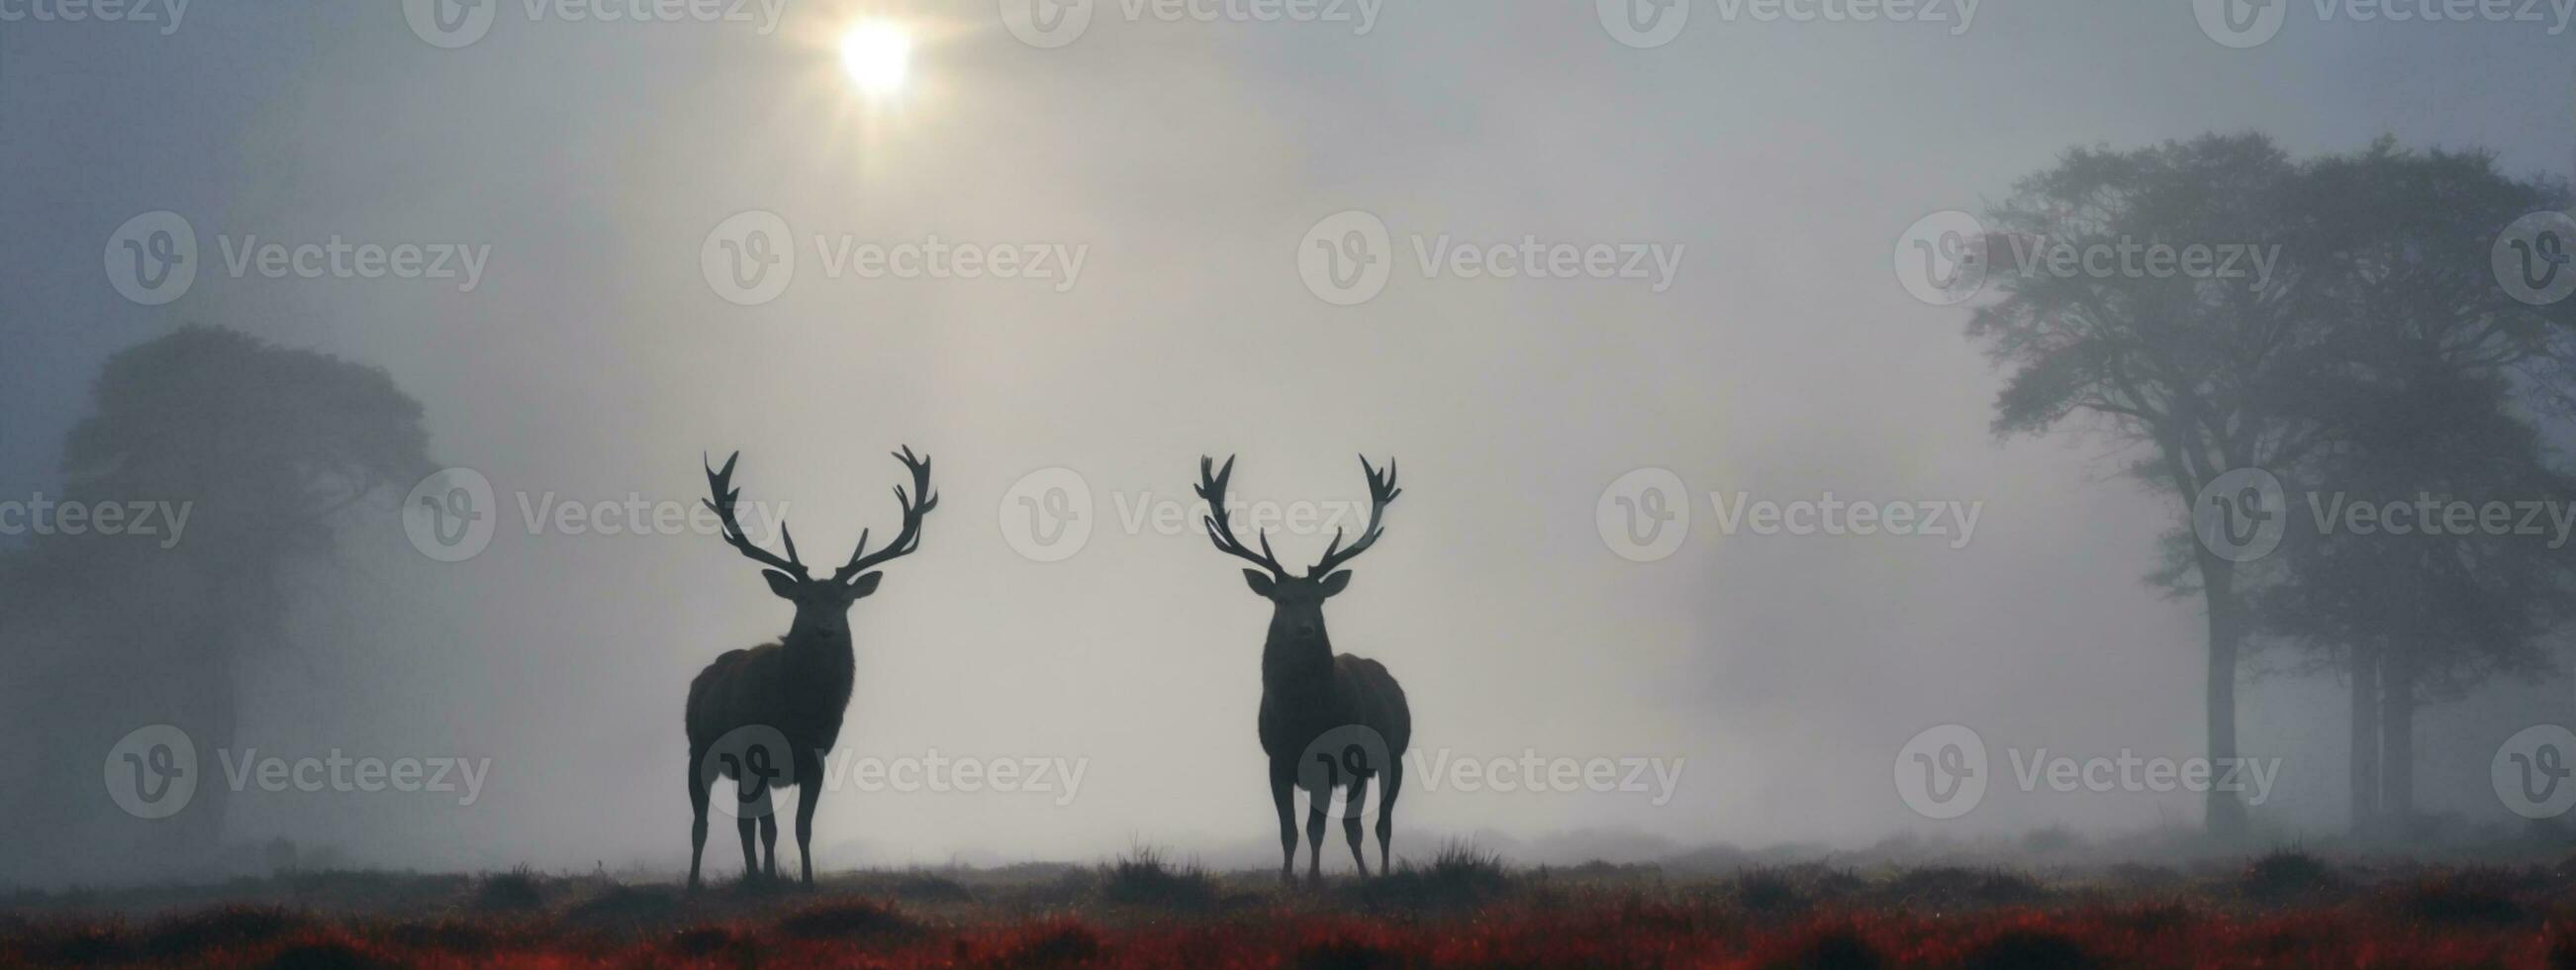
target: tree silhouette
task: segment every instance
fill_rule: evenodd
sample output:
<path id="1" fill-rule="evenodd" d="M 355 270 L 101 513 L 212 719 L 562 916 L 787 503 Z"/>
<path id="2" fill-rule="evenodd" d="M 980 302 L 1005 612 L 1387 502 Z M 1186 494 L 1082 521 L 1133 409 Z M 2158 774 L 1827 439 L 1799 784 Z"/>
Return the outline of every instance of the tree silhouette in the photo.
<path id="1" fill-rule="evenodd" d="M 1992 426 L 1998 435 L 2037 434 L 2079 417 L 2146 454 L 2131 471 L 2178 502 L 2186 516 L 2204 486 L 2231 469 L 2274 466 L 2294 459 L 2314 445 L 2313 423 L 2282 398 L 2282 370 L 2302 366 L 2296 355 L 2318 324 L 2295 266 L 2267 281 L 2167 275 L 2017 273 L 1993 259 L 2001 299 L 1977 308 L 1967 331 L 2008 374 Z M 2026 177 L 1988 216 L 1990 254 L 2010 254 L 2011 247 L 2119 245 L 2123 243 L 2289 245 L 2305 228 L 2288 190 L 2298 168 L 2265 136 L 2213 136 L 2130 151 L 2071 149 L 2051 168 Z M 2221 765 L 2236 759 L 2236 673 L 2248 624 L 2236 563 L 2203 547 L 2187 554 L 2207 613 L 2206 706 L 2208 756 Z M 2206 825 L 2214 836 L 2242 835 L 2245 810 L 2234 794 L 2212 788 L 2206 799 Z"/>
<path id="2" fill-rule="evenodd" d="M 202 784 L 185 812 L 142 829 L 117 829 L 118 814 L 99 793 L 100 760 L 126 731 L 161 722 L 187 730 L 203 753 L 232 743 L 239 716 L 236 677 L 246 662 L 283 643 L 288 600 L 281 578 L 294 561 L 328 554 L 334 514 L 389 485 L 400 487 L 430 472 L 420 406 L 383 371 L 314 352 L 280 348 L 232 330 L 192 326 L 114 355 L 93 384 L 92 408 L 65 442 L 62 495 L 66 501 L 188 503 L 188 525 L 175 546 L 163 535 L 50 535 L 11 556 L 5 572 L 17 580 L 0 592 L 0 633 L 13 642 L 15 684 L 34 696 L 18 709 L 36 735 L 73 741 L 46 749 L 39 776 L 8 807 L 75 824 L 108 823 L 97 842 L 148 832 L 153 847 L 182 854 L 212 847 L 226 811 L 221 784 Z M 54 860 L 69 849 L 62 843 L 15 839 L 25 863 Z"/>
<path id="3" fill-rule="evenodd" d="M 2384 138 L 2363 152 L 2312 161 L 2298 180 L 2299 208 L 2314 214 L 2313 248 L 2300 254 L 2327 318 L 2297 399 L 2329 434 L 2302 466 L 2281 470 L 2330 496 L 2336 510 L 2433 499 L 2477 504 L 2566 498 L 2569 482 L 2551 469 L 2534 418 L 2564 411 L 2571 304 L 2533 307 L 2512 298 L 2495 278 L 2489 254 L 2499 230 L 2526 214 L 2567 204 L 2562 183 L 2508 178 L 2483 152 L 2407 152 Z M 2294 517 L 2283 587 L 2262 598 L 2263 626 L 2343 667 L 2351 687 L 2351 791 L 2354 828 L 2402 833 L 2412 811 L 2413 711 L 2422 702 L 2458 697 L 2488 675 L 2534 676 L 2550 667 L 2538 641 L 2571 612 L 2565 563 L 2541 536 L 2481 533 L 2429 535 L 2409 520 L 2406 535 L 2318 529 L 2311 511 Z"/>

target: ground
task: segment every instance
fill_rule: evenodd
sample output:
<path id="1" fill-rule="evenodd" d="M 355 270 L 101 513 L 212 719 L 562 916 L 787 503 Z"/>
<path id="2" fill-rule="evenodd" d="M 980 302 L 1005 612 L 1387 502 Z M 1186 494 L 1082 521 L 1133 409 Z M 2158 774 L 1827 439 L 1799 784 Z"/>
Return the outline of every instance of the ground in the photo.
<path id="1" fill-rule="evenodd" d="M 787 966 L 817 964 L 889 967 L 1881 967 L 2576 967 L 2576 861 L 2441 865 L 2322 857 L 2291 850 L 2162 866 L 2129 863 L 2045 868 L 1937 864 L 1843 868 L 1827 861 L 1714 869 L 1607 865 L 1523 869 L 1459 846 L 1388 877 L 1282 888 L 1270 872 L 1213 873 L 1145 851 L 1106 865 L 863 871 L 832 876 L 813 892 L 761 884 L 716 884 L 696 894 L 637 878 L 516 872 L 470 875 L 315 870 L 198 886 L 18 893 L 0 898 L 0 965 L 289 966 Z"/>

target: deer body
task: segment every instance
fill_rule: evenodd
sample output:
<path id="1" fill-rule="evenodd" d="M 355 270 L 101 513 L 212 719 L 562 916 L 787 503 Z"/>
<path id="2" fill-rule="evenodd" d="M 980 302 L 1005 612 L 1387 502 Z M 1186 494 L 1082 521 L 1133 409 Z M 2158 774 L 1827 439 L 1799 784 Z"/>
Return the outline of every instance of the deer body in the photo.
<path id="1" fill-rule="evenodd" d="M 765 875 L 776 878 L 776 818 L 767 808 L 772 789 L 799 787 L 796 828 L 804 885 L 813 885 L 810 849 L 812 818 L 820 797 L 823 757 L 836 743 L 855 685 L 855 655 L 847 621 L 848 607 L 876 590 L 883 575 L 870 568 L 917 549 L 922 518 L 938 501 L 929 486 L 929 463 L 906 450 L 896 456 L 913 472 L 913 494 L 898 486 L 894 490 L 906 516 L 901 534 L 883 550 L 869 556 L 865 532 L 851 560 L 828 579 L 814 579 L 797 557 L 792 535 L 780 524 L 788 555 L 782 559 L 750 542 L 733 515 L 738 490 L 729 487 L 737 455 L 720 471 L 707 471 L 726 542 L 769 568 L 763 572 L 773 592 L 796 606 L 790 632 L 776 643 L 722 653 L 691 681 L 685 709 L 685 727 L 690 749 L 688 782 L 693 811 L 690 887 L 698 886 L 712 782 L 718 776 L 734 780 L 739 800 L 757 810 L 737 813 L 747 879 L 765 872 L 752 844 L 756 828 L 766 855 Z M 785 744 L 785 753 L 765 750 L 770 744 Z"/>
<path id="2" fill-rule="evenodd" d="M 1320 856 L 1328 803 L 1337 788 L 1347 793 L 1342 827 L 1361 877 L 1368 875 L 1362 848 L 1363 802 L 1368 781 L 1379 783 L 1377 831 L 1383 872 L 1390 863 L 1393 807 L 1402 786 L 1402 758 L 1409 745 L 1412 723 L 1405 693 L 1378 661 L 1347 654 L 1335 655 L 1323 621 L 1322 602 L 1346 588 L 1351 573 L 1335 569 L 1372 545 L 1381 533 L 1381 512 L 1397 495 L 1392 461 L 1383 476 L 1362 458 L 1373 498 L 1370 520 L 1359 541 L 1344 551 L 1338 532 L 1322 561 L 1302 577 L 1290 577 L 1271 554 L 1265 534 L 1256 555 L 1234 538 L 1223 499 L 1233 460 L 1219 471 L 1204 457 L 1198 494 L 1210 504 L 1207 530 L 1218 549 L 1263 567 L 1242 571 L 1251 590 L 1273 602 L 1274 612 L 1261 657 L 1262 696 L 1256 728 L 1268 761 L 1270 786 L 1283 846 L 1282 880 L 1293 879 L 1296 848 L 1294 793 L 1301 788 L 1308 794 L 1309 879 L 1320 879 Z"/>

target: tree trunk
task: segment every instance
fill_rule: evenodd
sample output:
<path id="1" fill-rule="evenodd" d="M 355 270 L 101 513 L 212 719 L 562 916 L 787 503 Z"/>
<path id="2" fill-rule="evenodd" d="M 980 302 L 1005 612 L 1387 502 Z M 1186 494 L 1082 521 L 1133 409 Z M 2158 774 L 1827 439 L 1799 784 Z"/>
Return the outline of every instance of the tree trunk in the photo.
<path id="1" fill-rule="evenodd" d="M 2357 839 L 2376 836 L 2380 829 L 2380 763 L 2381 753 L 2379 711 L 2379 657 L 2377 651 L 2357 645 L 2350 650 L 2351 694 L 2350 699 L 2350 830 Z"/>
<path id="2" fill-rule="evenodd" d="M 2381 810 L 2384 828 L 2391 834 L 2402 837 L 2412 830 L 2414 819 L 2412 795 L 2414 687 L 2415 665 L 2410 650 L 2402 647 L 2389 651 L 2383 659 L 2381 691 L 2382 765 Z"/>
<path id="3" fill-rule="evenodd" d="M 2233 563 L 2205 552 L 2199 557 L 2208 617 L 2206 689 L 2207 746 L 2214 777 L 2225 777 L 2237 760 L 2237 746 L 2235 693 L 2239 650 L 2243 633 L 2243 602 L 2233 586 Z M 2213 784 L 2205 795 L 2205 822 L 2208 835 L 2227 842 L 2241 839 L 2247 832 L 2246 808 L 2237 793 Z"/>

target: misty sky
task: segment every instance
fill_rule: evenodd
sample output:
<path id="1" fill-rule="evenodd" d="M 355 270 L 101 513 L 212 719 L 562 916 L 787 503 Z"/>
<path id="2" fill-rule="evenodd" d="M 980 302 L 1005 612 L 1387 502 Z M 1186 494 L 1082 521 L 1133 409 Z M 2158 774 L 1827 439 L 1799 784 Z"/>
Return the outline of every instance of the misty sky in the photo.
<path id="1" fill-rule="evenodd" d="M 253 705 L 238 746 L 283 754 L 474 755 L 493 765 L 473 806 L 421 795 L 250 795 L 232 808 L 242 838 L 299 829 L 367 860 L 432 865 L 680 863 L 687 817 L 680 710 L 687 679 L 717 653 L 778 636 L 790 611 L 714 536 L 531 533 L 519 502 L 695 501 L 700 453 L 742 450 L 744 500 L 785 504 L 809 560 L 838 561 L 862 528 L 894 529 L 897 445 L 934 455 L 942 500 L 923 541 L 852 614 L 860 674 L 841 749 L 861 755 L 1082 759 L 1079 795 L 837 792 L 822 805 L 819 863 L 1092 857 L 1146 841 L 1226 859 L 1267 855 L 1273 831 L 1253 724 L 1266 606 L 1194 528 L 1128 527 L 1128 510 L 1189 501 L 1199 455 L 1238 453 L 1237 492 L 1285 504 L 1365 501 L 1356 453 L 1400 460 L 1405 494 L 1328 617 L 1336 648 L 1381 659 L 1407 688 L 1425 756 L 1686 759 L 1668 802 L 1649 793 L 1405 791 L 1397 851 L 1427 851 L 1441 835 L 1636 831 L 1680 846 L 2184 825 L 2196 796 L 2001 791 L 1967 818 L 1936 824 L 1909 811 L 1889 783 L 1897 748 L 1929 725 L 1968 724 L 1996 749 L 2190 756 L 2201 748 L 2201 616 L 2141 584 L 2172 506 L 2123 478 L 2109 444 L 2077 435 L 1998 442 L 1987 431 L 1997 380 L 1950 309 L 1912 299 L 1890 268 L 1897 237 L 1927 212 L 1977 208 L 2067 148 L 2260 129 L 2300 156 L 2401 143 L 2494 149 L 2508 173 L 2568 175 L 2576 144 L 2571 38 L 2542 24 L 2327 23 L 2301 2 L 2275 40 L 2239 51 L 2204 36 L 2187 3 L 1980 3 L 1972 23 L 1761 23 L 1702 0 L 1681 37 L 1649 50 L 1618 43 L 1586 4 L 1387 4 L 1373 24 L 1136 22 L 1105 0 L 1078 41 L 1047 50 L 1014 40 L 991 4 L 788 3 L 782 23 L 571 23 L 506 2 L 488 37 L 455 51 L 423 43 L 393 4 L 200 2 L 179 24 L 0 22 L 0 497 L 58 489 L 57 455 L 107 354 L 197 321 L 383 366 L 425 406 L 437 460 L 484 474 L 499 492 L 499 530 L 480 556 L 442 564 L 415 551 L 389 497 L 349 518 L 340 558 L 298 577 L 297 645 L 242 671 Z M 2284 760 L 2267 819 L 2325 829 L 2342 818 L 2343 700 L 2330 681 L 2277 676 L 2246 695 L 2244 750 Z M 2521 725 L 2566 717 L 2564 681 L 2428 711 L 2419 797 L 2426 808 L 2500 819 L 2485 757 Z M 1787 500 L 1841 497 L 1979 504 L 1972 538 L 1720 535 L 1707 493 Z M 235 278 L 219 242 L 330 239 L 489 248 L 479 281 Z M 1076 280 L 826 278 L 815 236 L 1080 248 Z M 1680 253 L 1671 280 L 1425 278 L 1412 246 L 1451 240 L 1631 244 Z M 1695 493 L 1691 533 L 1669 559 L 1631 563 L 1605 544 L 1594 517 L 1605 486 L 1638 468 L 1670 469 Z M 711 229 L 746 209 L 781 214 L 803 248 L 794 284 L 756 307 L 724 300 L 700 266 Z M 186 296 L 152 308 L 119 297 L 101 255 L 121 223 L 159 209 L 190 220 L 203 264 Z M 1297 257 L 1310 227 L 1350 208 L 1381 218 L 1397 250 L 1384 292 L 1348 308 L 1309 293 Z M 1093 495 L 1089 542 L 1061 562 L 1023 556 L 1005 536 L 1015 481 L 1069 468 Z M 889 102 L 853 92 L 832 48 L 862 13 L 916 25 L 911 88 Z M 1311 563 L 1331 534 L 1274 527 L 1283 560 Z"/>

